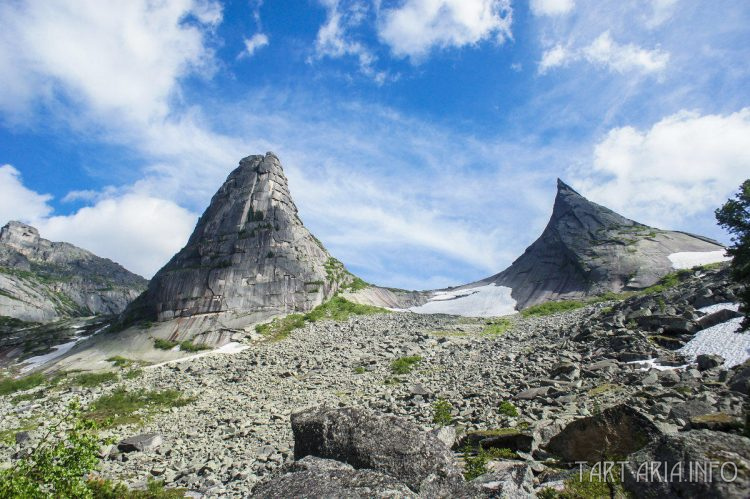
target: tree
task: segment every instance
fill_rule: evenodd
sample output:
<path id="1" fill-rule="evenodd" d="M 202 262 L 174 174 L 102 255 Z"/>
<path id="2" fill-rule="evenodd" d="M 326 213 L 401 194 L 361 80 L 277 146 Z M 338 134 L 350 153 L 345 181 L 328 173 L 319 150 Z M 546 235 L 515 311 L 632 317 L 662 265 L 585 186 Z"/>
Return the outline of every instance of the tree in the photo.
<path id="1" fill-rule="evenodd" d="M 740 302 L 745 314 L 745 318 L 742 325 L 743 329 L 748 329 L 750 325 L 750 178 L 742 183 L 738 192 L 733 199 L 729 199 L 724 205 L 715 212 L 719 225 L 726 229 L 731 235 L 733 244 L 726 252 L 733 257 L 731 265 L 732 275 L 736 282 L 745 286 L 739 297 Z"/>

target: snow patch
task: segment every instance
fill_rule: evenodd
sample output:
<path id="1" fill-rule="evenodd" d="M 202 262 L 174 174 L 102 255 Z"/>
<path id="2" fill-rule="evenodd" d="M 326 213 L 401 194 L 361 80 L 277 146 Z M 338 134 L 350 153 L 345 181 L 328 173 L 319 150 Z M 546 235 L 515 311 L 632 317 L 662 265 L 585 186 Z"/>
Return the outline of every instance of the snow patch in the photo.
<path id="1" fill-rule="evenodd" d="M 249 346 L 236 342 L 230 342 L 216 349 L 206 351 L 193 355 L 163 362 L 144 367 L 147 369 L 151 369 L 162 366 L 192 360 L 210 355 L 223 354 L 236 354 L 250 347 Z"/>
<path id="2" fill-rule="evenodd" d="M 700 331 L 684 346 L 677 351 L 688 357 L 694 358 L 701 354 L 716 354 L 722 356 L 725 360 L 724 367 L 731 367 L 741 364 L 750 357 L 750 332 L 739 333 L 743 318 L 734 318 L 725 322 Z M 735 311 L 739 311 L 739 304 L 728 303 L 704 307 L 698 310 L 708 314 L 724 309 Z"/>
<path id="3" fill-rule="evenodd" d="M 718 250 L 720 251 L 702 252 L 681 252 L 670 254 L 668 257 L 671 262 L 674 269 L 689 269 L 696 266 L 704 265 L 731 260 L 731 257 L 727 256 L 724 250 Z"/>
<path id="4" fill-rule="evenodd" d="M 54 346 L 52 351 L 46 354 L 28 358 L 27 360 L 22 361 L 20 371 L 22 373 L 28 372 L 41 366 L 52 360 L 56 359 L 62 356 L 72 349 L 76 344 L 95 335 L 104 330 L 107 326 L 103 326 L 92 333 L 91 335 L 75 337 L 72 341 Z M 83 329 L 77 329 L 75 333 L 79 333 Z"/>
<path id="5" fill-rule="evenodd" d="M 516 301 L 511 297 L 512 288 L 491 284 L 472 288 L 437 292 L 431 297 L 430 301 L 420 306 L 408 308 L 413 312 L 423 314 L 447 314 L 474 317 L 494 317 L 516 313 Z"/>
<path id="6" fill-rule="evenodd" d="M 655 358 L 651 359 L 634 361 L 628 362 L 628 364 L 637 365 L 639 366 L 639 370 L 646 371 L 651 369 L 655 369 L 659 371 L 683 369 L 689 365 L 673 366 L 667 366 L 659 364 Z"/>

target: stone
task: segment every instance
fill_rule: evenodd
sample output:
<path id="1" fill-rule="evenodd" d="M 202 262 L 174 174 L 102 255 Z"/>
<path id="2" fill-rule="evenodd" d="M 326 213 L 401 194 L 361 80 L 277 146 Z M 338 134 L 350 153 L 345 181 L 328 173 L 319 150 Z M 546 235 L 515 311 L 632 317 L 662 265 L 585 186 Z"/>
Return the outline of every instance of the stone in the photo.
<path id="1" fill-rule="evenodd" d="M 693 399 L 680 403 L 674 405 L 669 414 L 672 419 L 680 419 L 686 421 L 693 417 L 712 413 L 716 411 L 713 405 L 705 401 L 697 400 Z"/>
<path id="2" fill-rule="evenodd" d="M 332 409 L 321 407 L 307 410 L 293 414 L 291 419 L 295 442 L 294 457 L 300 459 L 309 455 L 346 462 L 357 469 L 370 469 L 382 472 L 394 477 L 414 490 L 418 490 L 421 482 L 430 474 L 450 478 L 459 477 L 451 452 L 436 436 L 421 432 L 415 424 L 393 416 L 381 416 L 359 409 L 352 408 Z"/>
<path id="3" fill-rule="evenodd" d="M 120 452 L 126 453 L 138 451 L 139 452 L 145 452 L 157 449 L 162 444 L 163 440 L 162 435 L 155 433 L 144 433 L 124 439 L 118 443 L 117 448 Z"/>
<path id="4" fill-rule="evenodd" d="M 725 359 L 719 355 L 707 354 L 699 354 L 696 359 L 699 371 L 705 371 L 724 365 Z"/>
<path id="5" fill-rule="evenodd" d="M 743 315 L 736 311 L 728 309 L 722 309 L 718 311 L 700 318 L 697 323 L 700 329 L 705 329 L 728 321 L 734 318 L 743 317 Z"/>
<path id="6" fill-rule="evenodd" d="M 430 433 L 439 440 L 445 444 L 447 448 L 452 448 L 456 441 L 456 430 L 454 426 L 443 426 L 430 431 Z"/>
<path id="7" fill-rule="evenodd" d="M 116 263 L 65 242 L 52 242 L 41 237 L 36 228 L 13 220 L 0 229 L 0 266 L 17 272 L 0 272 L 0 315 L 30 322 L 50 322 L 63 318 L 118 314 L 146 288 L 147 281 Z M 61 301 L 58 296 L 65 297 Z"/>
<path id="8" fill-rule="evenodd" d="M 732 415 L 720 412 L 692 416 L 689 421 L 689 429 L 706 429 L 716 431 L 722 431 L 729 432 L 742 430 L 744 426 L 742 419 Z"/>
<path id="9" fill-rule="evenodd" d="M 744 362 L 745 363 L 738 367 L 733 375 L 732 375 L 727 384 L 730 390 L 741 393 L 746 395 L 750 395 L 750 359 Z"/>
<path id="10" fill-rule="evenodd" d="M 471 484 L 491 494 L 492 497 L 499 497 L 511 499 L 526 499 L 534 496 L 534 476 L 530 465 L 525 463 L 513 462 L 502 462 L 500 463 L 494 463 L 493 470 L 489 473 L 480 476 L 473 480 Z"/>
<path id="11" fill-rule="evenodd" d="M 702 498 L 715 497 L 745 499 L 750 488 L 750 438 L 707 430 L 692 430 L 683 432 L 665 434 L 641 450 L 629 456 L 624 471 L 624 487 L 638 498 Z M 710 480 L 704 470 L 710 462 L 717 463 L 712 471 Z M 664 472 L 665 467 L 671 473 L 675 470 L 673 479 L 666 480 Z M 659 463 L 659 468 L 649 472 L 651 463 Z M 726 480 L 722 479 L 722 466 Z"/>
<path id="12" fill-rule="evenodd" d="M 576 420 L 569 424 L 544 447 L 548 451 L 569 462 L 582 461 L 592 462 L 604 460 L 609 458 L 626 456 L 642 448 L 659 436 L 661 432 L 647 417 L 628 405 L 621 404 L 607 409 L 596 415 Z"/>
<path id="13" fill-rule="evenodd" d="M 551 388 L 552 387 L 546 386 L 545 387 L 531 388 L 521 391 L 514 397 L 519 400 L 532 400 L 539 397 L 543 397 L 547 395 Z"/>
<path id="14" fill-rule="evenodd" d="M 16 444 L 22 447 L 26 445 L 30 442 L 31 439 L 30 434 L 28 431 L 20 431 L 15 434 L 14 440 L 15 439 Z"/>
<path id="15" fill-rule="evenodd" d="M 306 312 L 326 301 L 355 279 L 339 261 L 332 258 L 320 242 L 303 225 L 291 196 L 280 161 L 274 153 L 244 157 L 215 194 L 187 243 L 150 281 L 147 292 L 131 305 L 124 315 L 126 321 L 138 319 L 161 321 L 210 313 L 242 313 L 246 321 L 258 323 L 273 317 L 294 312 Z"/>

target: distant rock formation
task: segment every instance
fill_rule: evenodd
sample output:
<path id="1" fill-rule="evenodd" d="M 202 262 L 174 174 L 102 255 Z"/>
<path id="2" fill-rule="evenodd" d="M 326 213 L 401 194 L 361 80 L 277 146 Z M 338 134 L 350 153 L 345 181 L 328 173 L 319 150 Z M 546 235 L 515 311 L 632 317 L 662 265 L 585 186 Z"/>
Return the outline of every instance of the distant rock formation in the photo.
<path id="1" fill-rule="evenodd" d="M 162 321 L 178 318 L 226 312 L 245 315 L 249 324 L 287 313 L 308 311 L 332 297 L 338 290 L 351 285 L 355 279 L 338 260 L 333 259 L 320 242 L 303 225 L 289 191 L 287 181 L 278 158 L 270 152 L 265 155 L 255 155 L 244 158 L 215 194 L 186 245 L 153 277 L 146 293 L 130 306 L 125 314 L 126 320 L 136 319 Z"/>
<path id="2" fill-rule="evenodd" d="M 642 289 L 655 284 L 666 274 L 685 266 L 724 260 L 724 248 L 720 243 L 704 237 L 681 232 L 656 229 L 626 218 L 609 209 L 588 200 L 558 178 L 558 188 L 552 216 L 542 235 L 507 269 L 487 279 L 455 288 L 433 292 L 429 302 L 411 309 L 418 312 L 485 316 L 502 315 L 547 301 L 578 298 L 612 292 Z"/>
<path id="3" fill-rule="evenodd" d="M 42 238 L 34 227 L 13 220 L 0 229 L 0 315 L 30 322 L 49 322 L 62 318 L 95 315 L 112 315 L 121 313 L 130 302 L 146 289 L 148 280 L 128 271 L 119 264 L 97 256 L 88 251 L 64 242 L 52 242 Z"/>

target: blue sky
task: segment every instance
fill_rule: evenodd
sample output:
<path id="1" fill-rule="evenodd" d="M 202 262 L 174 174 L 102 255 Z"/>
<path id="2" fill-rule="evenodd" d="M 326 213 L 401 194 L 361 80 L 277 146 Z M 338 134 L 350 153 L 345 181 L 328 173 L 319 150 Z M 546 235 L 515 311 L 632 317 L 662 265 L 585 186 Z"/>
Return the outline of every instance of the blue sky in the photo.
<path id="1" fill-rule="evenodd" d="M 671 0 L 628 1 L 538 0 L 302 0 L 294 1 L 132 0 L 117 2 L 45 0 L 4 2 L 0 7 L 0 89 L 0 220 L 20 219 L 35 224 L 46 238 L 70 241 L 149 277 L 185 243 L 199 214 L 241 157 L 273 150 L 280 156 L 303 221 L 336 256 L 367 281 L 416 290 L 465 283 L 496 273 L 512 262 L 542 231 L 551 211 L 558 176 L 590 198 L 644 223 L 705 234 L 729 242 L 711 214 L 750 173 L 750 6 L 747 2 Z"/>

